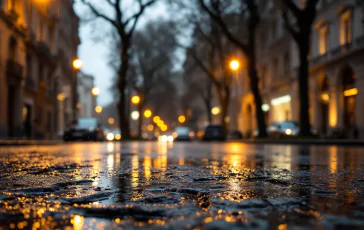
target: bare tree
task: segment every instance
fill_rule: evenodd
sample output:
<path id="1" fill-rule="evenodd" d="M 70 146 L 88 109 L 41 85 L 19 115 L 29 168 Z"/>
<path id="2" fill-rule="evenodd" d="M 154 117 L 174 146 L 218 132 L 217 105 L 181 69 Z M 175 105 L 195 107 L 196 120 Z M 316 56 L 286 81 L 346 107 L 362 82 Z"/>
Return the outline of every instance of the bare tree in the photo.
<path id="1" fill-rule="evenodd" d="M 149 22 L 143 30 L 136 32 L 133 38 L 134 42 L 132 48 L 131 63 L 133 67 L 133 76 L 132 83 L 133 89 L 137 92 L 141 99 L 139 106 L 139 112 L 141 115 L 148 104 L 148 99 L 154 88 L 161 84 L 161 81 L 165 81 L 172 73 L 174 61 L 174 56 L 177 44 L 174 31 L 174 26 L 172 22 L 159 20 Z M 141 137 L 143 121 L 140 117 L 138 127 L 139 131 L 137 136 Z"/>
<path id="2" fill-rule="evenodd" d="M 187 54 L 186 60 L 184 66 L 184 70 L 183 77 L 185 88 L 186 89 L 183 96 L 182 101 L 185 112 L 189 106 L 184 106 L 192 103 L 198 98 L 201 100 L 205 108 L 205 112 L 208 122 L 212 124 L 212 114 L 211 114 L 213 94 L 213 83 L 211 79 L 204 72 L 200 70 L 196 64 L 194 59 L 191 55 Z"/>
<path id="3" fill-rule="evenodd" d="M 320 0 L 307 0 L 305 7 L 301 8 L 296 5 L 293 0 L 282 0 L 282 15 L 286 28 L 293 38 L 298 47 L 299 51 L 299 69 L 298 74 L 299 92 L 300 104 L 299 102 L 300 126 L 300 135 L 305 136 L 312 136 L 311 129 L 309 118 L 309 86 L 308 82 L 309 72 L 309 64 L 308 57 L 309 59 L 310 41 L 312 29 L 312 26 L 316 17 L 316 10 L 317 4 Z M 292 18 L 293 15 L 293 21 Z"/>
<path id="4" fill-rule="evenodd" d="M 119 38 L 121 51 L 120 54 L 120 65 L 118 71 L 118 78 L 117 85 L 120 95 L 120 99 L 118 104 L 118 108 L 120 124 L 120 128 L 123 134 L 123 139 L 128 139 L 130 136 L 129 115 L 126 113 L 128 100 L 125 93 L 125 90 L 127 86 L 127 76 L 129 67 L 130 53 L 132 42 L 132 38 L 137 24 L 140 18 L 148 7 L 149 7 L 157 1 L 155 0 L 147 0 L 149 1 L 138 0 L 132 2 L 137 2 L 139 10 L 130 16 L 126 16 L 129 11 L 122 8 L 122 0 L 104 0 L 98 5 L 103 7 L 98 7 L 89 0 L 81 0 L 83 4 L 84 4 L 88 7 L 95 17 L 102 19 L 110 24 L 114 29 Z M 112 9 L 112 13 L 106 13 L 101 9 L 106 5 Z"/>
<path id="5" fill-rule="evenodd" d="M 256 31 L 260 21 L 259 8 L 258 3 L 262 3 L 267 1 L 249 0 L 234 1 L 228 0 L 229 1 L 209 0 L 198 0 L 202 9 L 215 21 L 228 40 L 238 47 L 242 53 L 247 57 L 247 64 L 251 90 L 254 96 L 254 100 L 256 108 L 256 117 L 259 133 L 259 137 L 267 137 L 266 125 L 262 108 L 262 99 L 259 88 L 259 79 L 256 67 Z M 233 27 L 226 22 L 226 18 L 230 15 L 236 15 L 240 18 L 246 20 L 246 27 L 247 39 L 242 39 L 242 37 L 234 33 Z"/>

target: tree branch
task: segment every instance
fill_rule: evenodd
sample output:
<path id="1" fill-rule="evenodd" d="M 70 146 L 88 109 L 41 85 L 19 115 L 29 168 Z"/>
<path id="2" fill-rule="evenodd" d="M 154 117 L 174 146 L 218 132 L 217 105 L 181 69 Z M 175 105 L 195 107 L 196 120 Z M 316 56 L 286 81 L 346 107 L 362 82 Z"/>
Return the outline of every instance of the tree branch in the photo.
<path id="1" fill-rule="evenodd" d="M 197 55 L 194 47 L 189 49 L 190 52 L 189 52 L 196 62 L 202 71 L 205 72 L 205 73 L 216 85 L 220 86 L 221 84 L 220 82 L 216 80 L 214 73 L 211 72 L 206 66 L 203 62 Z"/>
<path id="2" fill-rule="evenodd" d="M 299 9 L 295 3 L 291 0 L 283 0 L 284 5 L 287 6 L 297 19 L 301 17 L 302 10 Z"/>
<path id="3" fill-rule="evenodd" d="M 129 38 L 131 37 L 135 29 L 137 23 L 140 17 L 143 13 L 146 8 L 151 5 L 155 3 L 157 1 L 155 0 L 151 0 L 144 4 L 143 5 L 142 0 L 138 0 L 139 4 L 139 11 L 135 14 L 129 18 L 123 23 L 125 27 L 133 20 L 134 20 L 130 29 L 127 35 Z"/>
<path id="4" fill-rule="evenodd" d="M 87 5 L 88 7 L 96 17 L 101 18 L 107 21 L 113 25 L 118 31 L 120 28 L 116 22 L 110 18 L 106 16 L 107 15 L 100 13 L 91 3 L 84 1 L 86 0 L 81 0 L 83 4 Z"/>
<path id="5" fill-rule="evenodd" d="M 299 42 L 300 36 L 299 37 L 299 32 L 296 31 L 290 23 L 289 20 L 287 10 L 283 10 L 282 13 L 282 15 L 284 22 L 285 27 L 287 30 L 289 32 L 296 42 Z"/>
<path id="6" fill-rule="evenodd" d="M 204 0 L 199 0 L 200 5 L 210 16 L 219 26 L 227 38 L 242 50 L 245 54 L 248 53 L 249 47 L 248 45 L 244 43 L 239 40 L 230 32 L 228 28 L 229 28 L 223 20 L 220 13 L 219 9 L 217 9 L 215 10 L 219 13 L 217 14 L 216 14 L 210 10 L 208 6 L 205 4 Z M 217 7 L 219 6 L 218 1 L 214 1 L 214 6 Z"/>

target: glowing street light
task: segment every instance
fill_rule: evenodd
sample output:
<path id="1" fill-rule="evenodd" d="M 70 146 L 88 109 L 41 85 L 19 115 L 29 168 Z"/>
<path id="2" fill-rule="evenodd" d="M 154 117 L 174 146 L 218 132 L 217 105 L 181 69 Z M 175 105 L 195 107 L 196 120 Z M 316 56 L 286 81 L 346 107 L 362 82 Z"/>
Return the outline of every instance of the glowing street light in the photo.
<path id="1" fill-rule="evenodd" d="M 239 69 L 240 65 L 239 61 L 235 60 L 232 60 L 229 65 L 231 70 L 235 71 Z"/>
<path id="2" fill-rule="evenodd" d="M 133 111 L 131 114 L 131 118 L 134 120 L 138 120 L 140 115 L 138 111 Z"/>
<path id="3" fill-rule="evenodd" d="M 144 111 L 144 115 L 146 118 L 150 118 L 152 115 L 152 111 L 148 109 Z"/>
<path id="4" fill-rule="evenodd" d="M 110 125 L 114 124 L 115 121 L 114 118 L 110 118 L 109 117 L 108 122 Z"/>
<path id="5" fill-rule="evenodd" d="M 182 115 L 178 117 L 178 121 L 181 123 L 184 123 L 186 121 L 186 117 Z"/>
<path id="6" fill-rule="evenodd" d="M 101 113 L 102 111 L 102 106 L 99 105 L 95 107 L 96 114 L 97 113 Z"/>
<path id="7" fill-rule="evenodd" d="M 81 60 L 77 58 L 78 59 L 73 60 L 72 64 L 74 69 L 76 70 L 80 70 L 81 69 L 83 64 L 82 60 Z"/>
<path id="8" fill-rule="evenodd" d="M 137 95 L 136 95 L 131 98 L 131 102 L 136 105 L 140 103 L 140 97 Z"/>
<path id="9" fill-rule="evenodd" d="M 159 116 L 155 116 L 153 119 L 154 124 L 155 123 L 158 123 L 160 121 L 160 117 Z"/>
<path id="10" fill-rule="evenodd" d="M 159 120 L 157 123 L 158 126 L 161 127 L 165 124 L 164 123 L 162 120 Z"/>
<path id="11" fill-rule="evenodd" d="M 214 107 L 213 109 L 212 107 L 211 113 L 214 115 L 218 115 L 220 112 L 220 108 L 216 107 Z"/>
<path id="12" fill-rule="evenodd" d="M 149 132 L 150 131 L 153 131 L 154 127 L 152 124 L 149 124 L 147 128 Z"/>
<path id="13" fill-rule="evenodd" d="M 100 94 L 100 89 L 96 87 L 93 87 L 91 92 L 92 92 L 93 95 L 96 96 Z"/>
<path id="14" fill-rule="evenodd" d="M 163 125 L 161 128 L 161 131 L 165 132 L 165 130 L 166 132 L 168 128 L 167 125 Z"/>

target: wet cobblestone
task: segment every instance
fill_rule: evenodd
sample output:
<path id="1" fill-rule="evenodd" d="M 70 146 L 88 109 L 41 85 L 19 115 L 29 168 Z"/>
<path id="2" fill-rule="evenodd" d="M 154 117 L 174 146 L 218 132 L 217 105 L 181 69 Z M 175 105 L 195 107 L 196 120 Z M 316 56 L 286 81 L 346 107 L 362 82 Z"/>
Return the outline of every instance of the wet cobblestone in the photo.
<path id="1" fill-rule="evenodd" d="M 123 144 L 115 143 L 104 143 L 100 144 L 80 143 L 42 147 L 4 147 L 0 149 L 0 229 L 111 229 L 126 228 L 205 229 L 310 229 L 314 228 L 337 229 L 364 229 L 364 154 L 361 148 L 286 146 L 281 145 L 277 146 L 249 145 L 234 143 L 219 144 L 189 143 L 173 143 L 136 142 Z"/>

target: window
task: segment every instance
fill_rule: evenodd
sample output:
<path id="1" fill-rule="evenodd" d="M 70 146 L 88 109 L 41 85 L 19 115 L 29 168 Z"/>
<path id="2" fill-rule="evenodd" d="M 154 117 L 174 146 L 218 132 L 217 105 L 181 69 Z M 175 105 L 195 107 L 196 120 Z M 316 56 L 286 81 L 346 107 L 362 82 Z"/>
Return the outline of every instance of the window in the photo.
<path id="1" fill-rule="evenodd" d="M 328 25 L 323 25 L 323 26 L 319 28 L 319 35 L 318 33 L 319 39 L 319 54 L 322 55 L 326 54 L 328 50 Z"/>
<path id="2" fill-rule="evenodd" d="M 289 52 L 287 51 L 284 55 L 284 74 L 287 75 L 289 73 L 290 67 Z"/>
<path id="3" fill-rule="evenodd" d="M 343 45 L 350 44 L 352 40 L 352 33 L 351 35 L 352 28 L 351 15 L 351 11 L 346 11 L 342 13 L 340 17 L 340 44 Z"/>

